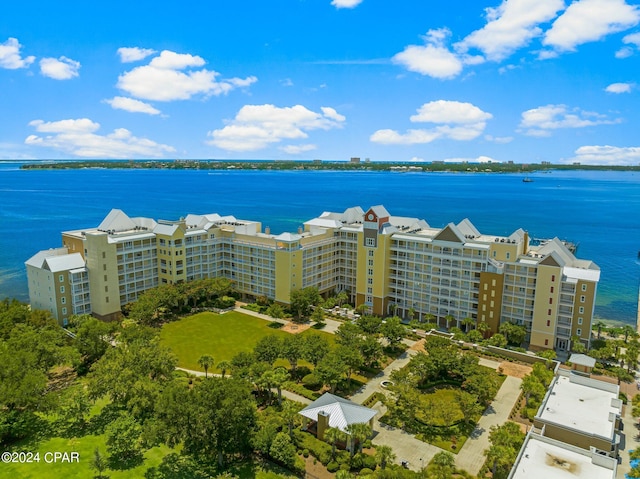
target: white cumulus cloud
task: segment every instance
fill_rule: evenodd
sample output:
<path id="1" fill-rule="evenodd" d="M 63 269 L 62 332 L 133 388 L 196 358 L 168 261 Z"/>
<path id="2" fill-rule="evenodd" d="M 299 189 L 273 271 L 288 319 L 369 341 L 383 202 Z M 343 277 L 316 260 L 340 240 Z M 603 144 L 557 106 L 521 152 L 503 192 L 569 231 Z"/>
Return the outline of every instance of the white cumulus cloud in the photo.
<path id="1" fill-rule="evenodd" d="M 96 134 L 100 127 L 98 123 L 86 118 L 47 122 L 40 120 L 34 120 L 29 123 L 39 133 L 44 133 L 44 135 L 29 135 L 25 140 L 25 144 L 32 146 L 44 147 L 81 157 L 92 158 L 126 158 L 137 157 L 141 158 L 160 157 L 175 151 L 173 147 L 155 142 L 149 139 L 136 137 L 128 130 L 123 128 L 115 129 L 112 133 L 105 135 Z"/>
<path id="2" fill-rule="evenodd" d="M 621 120 L 612 120 L 603 115 L 597 113 L 584 111 L 577 108 L 570 109 L 565 105 L 559 104 L 557 105 L 547 105 L 528 110 L 522 113 L 522 117 L 518 130 L 529 136 L 550 136 L 552 130 L 564 128 L 580 128 L 604 124 L 612 124 L 619 123 Z"/>
<path id="3" fill-rule="evenodd" d="M 41 73 L 42 75 L 57 80 L 67 80 L 78 76 L 79 75 L 78 71 L 81 67 L 80 63 L 64 56 L 57 58 L 44 58 L 39 61 Z"/>
<path id="4" fill-rule="evenodd" d="M 315 144 L 303 144 L 299 145 L 288 145 L 278 148 L 284 152 L 293 155 L 298 155 L 298 154 L 314 150 L 317 148 Z"/>
<path id="5" fill-rule="evenodd" d="M 542 32 L 539 25 L 555 18 L 558 11 L 564 9 L 564 0 L 505 0 L 498 7 L 486 9 L 487 23 L 484 27 L 473 32 L 455 46 L 458 51 L 465 52 L 470 49 L 479 49 L 490 61 L 500 61 L 506 58 L 519 49 L 527 45 L 534 38 L 540 36 Z"/>
<path id="6" fill-rule="evenodd" d="M 198 95 L 208 96 L 225 94 L 237 88 L 246 87 L 257 81 L 257 77 L 237 78 L 218 80 L 219 73 L 202 67 L 206 64 L 203 58 L 187 54 L 181 54 L 165 50 L 158 56 L 154 57 L 148 65 L 140 66 L 122 74 L 118 80 L 117 87 L 132 96 L 140 99 L 162 101 L 186 100 Z"/>
<path id="7" fill-rule="evenodd" d="M 622 31 L 632 27 L 640 22 L 640 7 L 628 4 L 623 0 L 580 0 L 572 3 L 554 23 L 551 28 L 547 31 L 543 40 L 543 44 L 559 51 L 574 51 L 578 45 L 599 40 L 610 34 Z"/>
<path id="8" fill-rule="evenodd" d="M 342 8 L 354 8 L 362 2 L 362 0 L 332 0 L 331 5 L 332 5 L 339 9 Z"/>
<path id="9" fill-rule="evenodd" d="M 582 164 L 605 165 L 635 165 L 640 164 L 640 147 L 620 147 L 605 145 L 595 145 L 591 146 L 582 146 L 575 151 L 575 157 L 568 160 L 571 162 L 579 162 Z"/>
<path id="10" fill-rule="evenodd" d="M 605 89 L 606 92 L 618 94 L 623 93 L 630 93 L 634 85 L 633 83 L 615 83 L 608 85 Z"/>
<path id="11" fill-rule="evenodd" d="M 328 107 L 322 107 L 320 113 L 312 111 L 301 105 L 296 105 L 292 107 L 277 107 L 271 104 L 262 105 L 246 105 L 241 108 L 234 119 L 227 122 L 227 126 L 207 133 L 212 139 L 207 143 L 225 150 L 234 151 L 256 151 L 286 140 L 294 140 L 308 138 L 308 131 L 320 129 L 325 130 L 342 127 L 345 117 L 337 113 L 335 109 Z"/>
<path id="12" fill-rule="evenodd" d="M 7 69 L 15 69 L 26 68 L 35 60 L 35 56 L 30 56 L 23 58 L 20 53 L 21 45 L 16 38 L 9 37 L 6 42 L 0 44 L 0 67 Z"/>
<path id="13" fill-rule="evenodd" d="M 432 128 L 420 129 L 410 129 L 403 133 L 390 129 L 382 129 L 375 132 L 371 135 L 370 140 L 375 143 L 405 145 L 429 143 L 437 139 L 449 139 L 463 141 L 474 139 L 481 135 L 486 126 L 486 121 L 492 118 L 491 114 L 484 111 L 470 103 L 442 100 L 437 100 L 423 105 L 417 110 L 417 114 L 411 116 L 410 121 L 415 123 L 420 122 L 433 123 L 437 125 Z"/>
<path id="14" fill-rule="evenodd" d="M 463 69 L 463 63 L 459 57 L 445 46 L 445 40 L 447 40 L 451 33 L 448 29 L 438 29 L 434 30 L 429 30 L 423 38 L 425 45 L 408 45 L 403 51 L 398 53 L 392 57 L 392 61 L 403 66 L 410 71 L 416 72 L 420 74 L 442 79 L 452 78 L 458 75 Z"/>
<path id="15" fill-rule="evenodd" d="M 124 110 L 130 112 L 135 112 L 144 113 L 152 115 L 157 115 L 161 113 L 160 111 L 149 104 L 135 99 L 125 97 L 117 96 L 113 97 L 115 98 L 103 100 L 104 102 L 112 106 L 112 108 Z"/>
<path id="16" fill-rule="evenodd" d="M 147 49 L 136 47 L 120 47 L 117 51 L 122 63 L 128 63 L 138 61 L 143 59 L 157 52 L 152 49 Z"/>
<path id="17" fill-rule="evenodd" d="M 630 34 L 623 37 L 623 43 L 627 45 L 618 50 L 615 54 L 616 58 L 626 58 L 631 56 L 635 53 L 634 47 L 636 49 L 640 49 L 640 32 Z"/>

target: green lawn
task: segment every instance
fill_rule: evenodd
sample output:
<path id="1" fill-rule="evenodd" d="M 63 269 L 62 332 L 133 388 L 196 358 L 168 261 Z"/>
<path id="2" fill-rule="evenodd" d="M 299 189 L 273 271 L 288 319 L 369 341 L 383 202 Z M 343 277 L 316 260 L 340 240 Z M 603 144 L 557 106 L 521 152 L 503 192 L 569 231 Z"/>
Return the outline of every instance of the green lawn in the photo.
<path id="1" fill-rule="evenodd" d="M 165 325 L 161 331 L 161 340 L 166 346 L 170 347 L 179 360 L 179 366 L 189 369 L 204 371 L 197 363 L 200 356 L 207 354 L 213 356 L 216 364 L 223 360 L 230 360 L 237 354 L 241 352 L 250 352 L 262 337 L 270 335 L 280 338 L 287 336 L 289 333 L 268 327 L 271 322 L 234 311 L 220 315 L 208 312 L 199 313 Z M 316 330 L 310 329 L 300 334 L 319 334 L 324 336 L 333 344 L 334 340 L 333 335 Z M 289 364 L 283 361 L 282 365 Z M 304 361 L 299 364 L 304 366 Z"/>
<path id="2" fill-rule="evenodd" d="M 85 436 L 81 438 L 64 439 L 59 437 L 50 439 L 39 444 L 36 451 L 40 453 L 40 462 L 28 464 L 2 464 L 2 477 L 17 479 L 56 479 L 60 478 L 73 479 L 83 479 L 92 477 L 96 473 L 90 467 L 95 447 L 99 447 L 102 454 L 106 456 L 106 447 L 104 441 L 104 436 Z M 127 470 L 109 471 L 107 473 L 111 479 L 132 479 L 144 477 L 144 472 L 150 467 L 159 465 L 162 459 L 171 450 L 165 446 L 155 447 L 145 452 L 144 461 L 141 465 Z M 48 463 L 44 460 L 52 456 L 44 456 L 47 452 L 62 452 L 77 452 L 80 459 L 76 462 L 68 462 Z"/>

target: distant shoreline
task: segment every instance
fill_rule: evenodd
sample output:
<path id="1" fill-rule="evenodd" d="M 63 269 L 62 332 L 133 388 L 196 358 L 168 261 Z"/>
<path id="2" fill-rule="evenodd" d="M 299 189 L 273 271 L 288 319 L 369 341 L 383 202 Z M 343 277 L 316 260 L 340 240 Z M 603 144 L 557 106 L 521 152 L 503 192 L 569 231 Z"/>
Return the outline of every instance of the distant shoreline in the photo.
<path id="1" fill-rule="evenodd" d="M 265 160 L 103 160 L 76 160 L 50 161 L 24 163 L 19 168 L 27 170 L 82 169 L 167 169 L 184 170 L 188 169 L 199 170 L 252 170 L 359 171 L 385 171 L 403 173 L 442 172 L 477 173 L 517 173 L 528 174 L 540 172 L 579 170 L 588 171 L 640 171 L 640 166 L 624 166 L 538 163 L 540 164 L 499 163 L 392 162 L 307 160 L 303 161 Z"/>

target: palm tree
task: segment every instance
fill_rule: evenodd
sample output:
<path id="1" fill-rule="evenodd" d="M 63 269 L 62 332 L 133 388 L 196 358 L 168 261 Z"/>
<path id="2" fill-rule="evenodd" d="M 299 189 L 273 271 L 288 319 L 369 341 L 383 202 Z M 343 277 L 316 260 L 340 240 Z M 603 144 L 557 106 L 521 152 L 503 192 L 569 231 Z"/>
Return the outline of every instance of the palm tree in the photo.
<path id="1" fill-rule="evenodd" d="M 627 343 L 630 335 L 633 339 L 633 337 L 638 335 L 635 329 L 629 325 L 625 325 L 623 328 L 624 338 L 624 342 Z"/>
<path id="2" fill-rule="evenodd" d="M 276 387 L 278 395 L 278 404 L 281 405 L 282 403 L 282 387 L 289 378 L 289 373 L 283 366 L 275 368 L 271 377 L 273 387 Z"/>
<path id="3" fill-rule="evenodd" d="M 450 325 L 451 321 L 455 321 L 455 317 L 453 315 L 449 314 L 445 316 L 446 326 L 448 331 L 450 329 Z"/>
<path id="4" fill-rule="evenodd" d="M 289 436 L 293 439 L 293 428 L 296 424 L 296 420 L 300 418 L 299 413 L 301 409 L 301 404 L 290 401 L 286 401 L 282 406 L 281 416 L 284 421 L 288 427 Z"/>
<path id="5" fill-rule="evenodd" d="M 601 321 L 599 321 L 594 324 L 597 330 L 597 338 L 598 340 L 601 339 L 601 335 L 602 329 L 607 325 Z"/>
<path id="6" fill-rule="evenodd" d="M 386 445 L 381 445 L 376 447 L 376 453 L 375 457 L 377 462 L 383 470 L 386 468 L 387 464 L 395 460 L 396 456 L 391 447 Z"/>
<path id="7" fill-rule="evenodd" d="M 448 479 L 452 477 L 453 469 L 455 465 L 455 460 L 452 454 L 444 451 L 438 453 L 432 458 L 432 463 L 434 466 L 437 479 Z"/>
<path id="8" fill-rule="evenodd" d="M 412 307 L 407 310 L 407 313 L 409 320 L 413 320 L 415 316 L 416 312 L 416 309 Z"/>
<path id="9" fill-rule="evenodd" d="M 359 452 L 362 452 L 363 446 L 364 441 L 370 437 L 372 433 L 371 427 L 366 423 L 355 423 L 353 424 L 349 424 L 346 429 L 351 439 L 351 456 L 355 455 L 355 448 L 356 440 L 359 444 Z"/>
<path id="10" fill-rule="evenodd" d="M 222 378 L 224 378 L 227 371 L 229 371 L 232 367 L 232 366 L 231 362 L 224 360 L 219 362 L 217 367 L 221 372 Z"/>
<path id="11" fill-rule="evenodd" d="M 475 326 L 476 322 L 473 318 L 469 317 L 465 317 L 461 322 L 461 324 L 465 326 L 465 333 L 468 333 L 469 331 L 469 327 L 471 326 Z"/>
<path id="12" fill-rule="evenodd" d="M 205 370 L 205 378 L 208 378 L 208 370 L 214 363 L 214 358 L 210 355 L 205 354 L 205 355 L 200 356 L 198 360 L 198 364 Z"/>
<path id="13" fill-rule="evenodd" d="M 338 302 L 339 307 L 342 307 L 342 304 L 348 300 L 349 299 L 348 296 L 347 292 L 343 290 L 336 296 L 336 298 Z"/>
<path id="14" fill-rule="evenodd" d="M 476 328 L 482 335 L 484 339 L 485 336 L 485 333 L 490 330 L 490 328 L 488 324 L 485 322 L 483 321 L 479 323 L 478 324 Z"/>
<path id="15" fill-rule="evenodd" d="M 330 427 L 325 430 L 324 435 L 324 441 L 332 446 L 331 457 L 333 461 L 335 458 L 336 447 L 336 443 L 345 439 L 345 433 L 337 428 Z"/>

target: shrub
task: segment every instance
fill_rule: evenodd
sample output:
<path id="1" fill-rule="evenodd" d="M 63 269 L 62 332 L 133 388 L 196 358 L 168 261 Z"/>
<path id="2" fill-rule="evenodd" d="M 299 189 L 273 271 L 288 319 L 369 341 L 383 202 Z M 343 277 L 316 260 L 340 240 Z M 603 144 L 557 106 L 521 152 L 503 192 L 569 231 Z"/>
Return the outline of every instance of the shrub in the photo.
<path id="1" fill-rule="evenodd" d="M 330 461 L 326 466 L 327 470 L 332 473 L 336 472 L 340 467 L 340 466 L 337 462 L 333 461 Z"/>
<path id="2" fill-rule="evenodd" d="M 296 383 L 292 381 L 288 381 L 283 384 L 283 389 L 293 392 L 313 401 L 319 397 L 319 395 L 309 390 L 303 386 Z"/>
<path id="3" fill-rule="evenodd" d="M 305 458 L 309 457 L 309 451 L 308 449 L 304 449 L 302 452 L 302 454 Z"/>
<path id="4" fill-rule="evenodd" d="M 321 388 L 323 384 L 321 380 L 314 374 L 310 373 L 302 378 L 302 383 L 304 387 L 310 390 L 315 391 Z"/>
<path id="5" fill-rule="evenodd" d="M 249 310 L 255 312 L 260 313 L 262 308 L 257 304 L 247 304 L 241 307 L 244 309 Z"/>
<path id="6" fill-rule="evenodd" d="M 349 464 L 351 459 L 349 451 L 341 450 L 337 452 L 336 457 L 336 461 L 340 464 Z"/>
<path id="7" fill-rule="evenodd" d="M 362 468 L 359 475 L 361 475 L 361 476 L 373 474 L 373 470 L 368 468 Z"/>
<path id="8" fill-rule="evenodd" d="M 324 465 L 328 464 L 331 459 L 331 445 L 319 440 L 312 435 L 298 430 L 294 430 L 294 440 L 298 448 L 303 449 L 303 456 L 305 450 L 320 461 Z"/>

